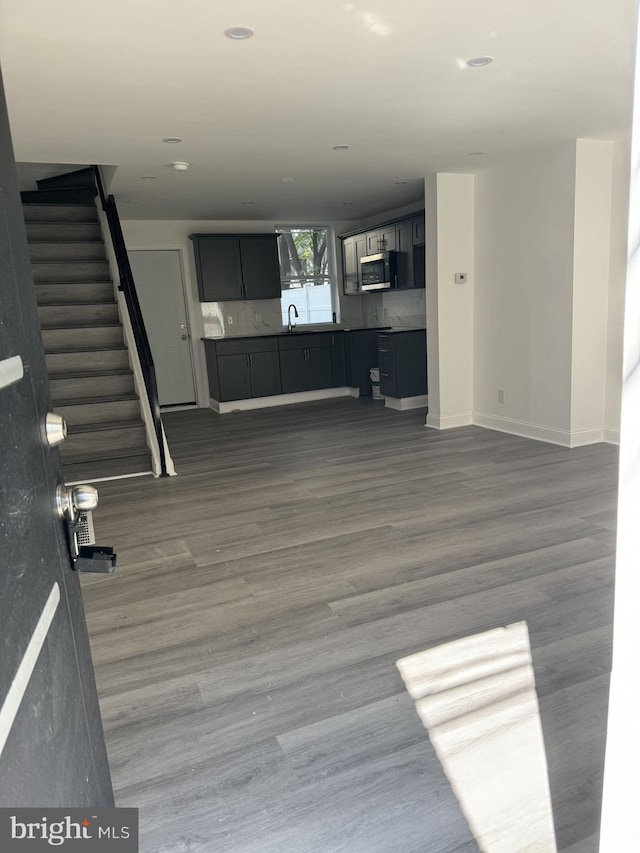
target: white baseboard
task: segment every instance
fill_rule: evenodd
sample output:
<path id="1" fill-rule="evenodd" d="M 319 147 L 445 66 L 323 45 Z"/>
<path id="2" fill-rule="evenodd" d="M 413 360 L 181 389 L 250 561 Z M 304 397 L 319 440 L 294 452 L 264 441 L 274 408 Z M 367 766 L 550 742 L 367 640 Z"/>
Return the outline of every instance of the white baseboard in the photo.
<path id="1" fill-rule="evenodd" d="M 280 406 L 299 403 L 316 401 L 343 397 L 352 396 L 352 389 L 345 387 L 323 389 L 312 391 L 253 398 L 226 402 L 220 402 L 210 398 L 210 407 L 219 414 L 223 414 L 240 411 L 246 411 Z"/>
<path id="2" fill-rule="evenodd" d="M 473 412 L 473 424 L 486 428 L 523 437 L 569 447 L 571 446 L 571 435 L 569 431 L 548 427 L 525 421 L 477 412 Z"/>
<path id="3" fill-rule="evenodd" d="M 360 391 L 359 387 L 355 387 L 355 388 L 351 387 L 353 388 L 348 388 L 349 393 L 349 397 L 350 396 L 354 398 L 359 398 L 360 396 Z"/>
<path id="4" fill-rule="evenodd" d="M 386 407 L 399 411 L 404 411 L 419 408 L 423 408 L 428 406 L 428 395 L 421 395 L 417 396 L 402 398 L 398 398 L 386 396 L 384 398 Z"/>
<path id="5" fill-rule="evenodd" d="M 473 422 L 471 413 L 456 414 L 458 415 L 443 416 L 432 414 L 428 414 L 426 419 L 425 426 L 436 429 L 442 430 L 471 425 Z"/>
<path id="6" fill-rule="evenodd" d="M 603 431 L 603 441 L 610 444 L 619 445 L 620 443 L 620 430 L 612 428 L 605 428 Z"/>

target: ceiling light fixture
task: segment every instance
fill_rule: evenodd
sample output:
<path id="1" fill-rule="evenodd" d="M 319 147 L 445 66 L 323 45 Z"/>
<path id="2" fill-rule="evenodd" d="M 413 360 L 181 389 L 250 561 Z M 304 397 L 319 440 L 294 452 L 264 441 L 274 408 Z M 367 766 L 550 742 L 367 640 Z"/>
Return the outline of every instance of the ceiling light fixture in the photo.
<path id="1" fill-rule="evenodd" d="M 241 204 L 244 205 L 250 205 L 254 204 L 254 202 L 249 200 L 245 200 L 247 201 L 241 201 Z"/>
<path id="2" fill-rule="evenodd" d="M 471 151 L 473 152 L 469 152 L 468 156 L 483 156 L 484 152 L 478 151 Z"/>
<path id="3" fill-rule="evenodd" d="M 187 171 L 190 165 L 190 163 L 182 161 L 174 161 L 169 165 L 176 171 Z"/>
<path id="4" fill-rule="evenodd" d="M 166 137 L 162 139 L 163 142 L 169 144 L 176 144 L 182 142 L 182 139 L 177 137 Z"/>
<path id="5" fill-rule="evenodd" d="M 143 180 L 154 180 L 158 177 L 154 175 L 144 175 L 140 177 Z"/>
<path id="6" fill-rule="evenodd" d="M 234 40 L 245 40 L 250 38 L 254 35 L 254 31 L 248 27 L 242 26 L 234 26 L 224 30 L 224 35 L 228 38 Z"/>
<path id="7" fill-rule="evenodd" d="M 292 177 L 284 177 L 280 179 L 280 182 L 285 183 L 290 183 L 294 182 L 294 178 Z"/>
<path id="8" fill-rule="evenodd" d="M 401 186 L 409 184 L 407 183 L 409 182 L 405 180 L 402 180 L 398 181 L 394 181 L 395 185 Z"/>
<path id="9" fill-rule="evenodd" d="M 494 61 L 493 57 L 489 56 L 478 56 L 470 59 L 466 61 L 467 66 L 474 68 L 479 67 L 484 67 L 490 64 Z"/>
<path id="10" fill-rule="evenodd" d="M 350 145 L 344 144 L 339 144 L 341 145 L 337 145 L 333 146 L 333 150 L 338 151 L 342 151 L 350 149 Z"/>

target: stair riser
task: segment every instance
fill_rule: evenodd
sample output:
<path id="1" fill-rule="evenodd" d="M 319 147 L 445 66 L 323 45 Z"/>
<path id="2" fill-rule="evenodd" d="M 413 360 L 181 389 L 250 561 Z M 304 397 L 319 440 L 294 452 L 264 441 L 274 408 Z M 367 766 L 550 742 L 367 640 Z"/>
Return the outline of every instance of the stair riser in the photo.
<path id="1" fill-rule="evenodd" d="M 107 351 L 93 352 L 74 352 L 47 354 L 46 359 L 47 370 L 50 374 L 65 373 L 76 373 L 100 371 L 129 369 L 127 350 L 117 351 Z"/>
<path id="2" fill-rule="evenodd" d="M 85 281 L 89 282 L 110 281 L 110 275 L 109 264 L 105 261 L 87 261 L 67 262 L 62 261 L 58 262 L 36 262 L 32 263 L 33 282 L 60 282 Z"/>
<path id="3" fill-rule="evenodd" d="M 132 374 L 126 375 L 80 377 L 50 380 L 50 385 L 52 400 L 54 404 L 58 401 L 80 400 L 84 398 L 115 397 L 135 394 Z"/>
<path id="4" fill-rule="evenodd" d="M 106 257 L 104 245 L 101 241 L 88 241 L 84 242 L 29 242 L 29 249 L 30 257 L 33 263 L 50 262 L 105 261 Z"/>
<path id="5" fill-rule="evenodd" d="M 23 209 L 25 223 L 34 222 L 98 222 L 97 208 L 90 206 L 74 206 L 51 204 L 44 205 L 40 204 L 24 204 Z"/>
<path id="6" fill-rule="evenodd" d="M 144 425 L 134 427 L 110 429 L 95 431 L 73 433 L 70 429 L 66 441 L 60 447 L 60 457 L 63 464 L 67 461 L 76 462 L 87 456 L 91 457 L 103 451 L 121 450 L 143 446 L 146 440 Z"/>
<path id="7" fill-rule="evenodd" d="M 65 284 L 55 283 L 35 284 L 37 303 L 41 305 L 66 303 L 75 304 L 87 302 L 105 302 L 112 303 L 114 299 L 114 289 L 111 282 L 103 282 L 79 283 Z"/>
<path id="8" fill-rule="evenodd" d="M 42 329 L 42 335 L 45 351 L 75 348 L 107 346 L 123 346 L 123 334 L 121 326 L 89 327 L 80 326 L 70 330 L 66 328 L 54 329 Z"/>
<path id="9" fill-rule="evenodd" d="M 72 405 L 56 406 L 55 411 L 62 416 L 70 427 L 82 424 L 92 424 L 132 420 L 140 418 L 140 406 L 137 400 L 121 400 L 101 403 L 88 403 Z"/>
<path id="10" fill-rule="evenodd" d="M 148 473 L 152 472 L 152 465 L 150 453 L 145 453 L 117 459 L 95 462 L 95 461 L 80 463 L 66 463 L 63 468 L 65 483 L 90 483 L 98 479 L 110 477 L 119 477 L 131 474 Z"/>
<path id="11" fill-rule="evenodd" d="M 110 324 L 119 322 L 117 304 L 87 305 L 39 306 L 38 311 L 41 327 L 47 327 L 90 326 L 96 324 Z"/>
<path id="12" fill-rule="evenodd" d="M 64 242 L 97 241 L 103 240 L 99 223 L 67 222 L 61 223 L 41 222 L 26 222 L 27 237 L 30 242 Z"/>

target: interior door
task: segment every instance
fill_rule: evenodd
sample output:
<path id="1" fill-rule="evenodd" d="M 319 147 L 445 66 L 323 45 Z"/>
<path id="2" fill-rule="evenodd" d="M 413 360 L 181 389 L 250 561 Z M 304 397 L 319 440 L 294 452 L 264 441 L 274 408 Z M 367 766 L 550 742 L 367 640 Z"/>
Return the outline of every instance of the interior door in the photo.
<path id="1" fill-rule="evenodd" d="M 160 405 L 176 405 L 196 402 L 191 345 L 185 304 L 182 272 L 178 250 L 128 251 L 131 266 L 156 370 Z"/>
<path id="2" fill-rule="evenodd" d="M 44 429 L 50 399 L 23 218 L 18 192 L 5 101 L 0 80 L 0 350 L 0 626 L 0 807 L 58 806 L 63 807 L 113 806 L 113 798 L 79 583 L 71 564 L 64 525 L 55 512 L 55 490 L 61 479 L 57 448 L 49 446 Z"/>

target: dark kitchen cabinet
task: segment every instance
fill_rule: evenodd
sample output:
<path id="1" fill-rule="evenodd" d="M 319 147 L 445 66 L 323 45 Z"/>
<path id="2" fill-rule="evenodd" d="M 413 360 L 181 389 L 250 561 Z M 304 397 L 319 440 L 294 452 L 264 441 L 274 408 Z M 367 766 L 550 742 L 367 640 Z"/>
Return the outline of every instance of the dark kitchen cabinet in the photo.
<path id="1" fill-rule="evenodd" d="M 422 330 L 388 331 L 378 333 L 378 354 L 381 394 L 385 396 L 400 398 L 427 395 L 426 331 Z"/>
<path id="2" fill-rule="evenodd" d="M 345 332 L 339 332 L 331 333 L 332 376 L 332 383 L 333 387 L 341 387 L 346 385 L 346 361 L 345 338 Z"/>
<path id="3" fill-rule="evenodd" d="M 366 239 L 366 234 L 360 234 L 343 240 L 343 290 L 346 295 L 350 295 L 359 293 L 361 284 L 360 275 L 360 259 L 367 254 Z"/>
<path id="4" fill-rule="evenodd" d="M 372 396 L 372 390 L 370 376 L 370 369 L 378 366 L 378 331 L 374 329 L 350 330 L 344 333 L 344 343 L 346 367 L 346 386 L 359 389 L 360 396 Z"/>
<path id="5" fill-rule="evenodd" d="M 220 402 L 281 394 L 280 367 L 276 337 L 263 338 L 233 339 L 217 341 L 205 341 L 210 391 L 211 397 Z"/>
<path id="6" fill-rule="evenodd" d="M 413 233 L 413 241 L 414 245 L 424 245 L 425 241 L 425 216 L 422 214 L 412 219 Z"/>
<path id="7" fill-rule="evenodd" d="M 290 336 L 283 336 L 279 338 L 282 393 L 292 393 L 334 387 L 332 333 L 296 333 Z"/>
<path id="8" fill-rule="evenodd" d="M 191 238 L 193 242 L 200 301 L 223 301 L 249 299 L 270 299 L 280 298 L 281 287 L 276 234 L 223 235 L 193 234 Z"/>
<path id="9" fill-rule="evenodd" d="M 387 251 L 392 251 L 396 250 L 396 228 L 394 224 L 380 227 L 372 231 L 367 232 L 366 236 L 367 244 L 366 242 L 367 254 L 376 254 Z"/>

